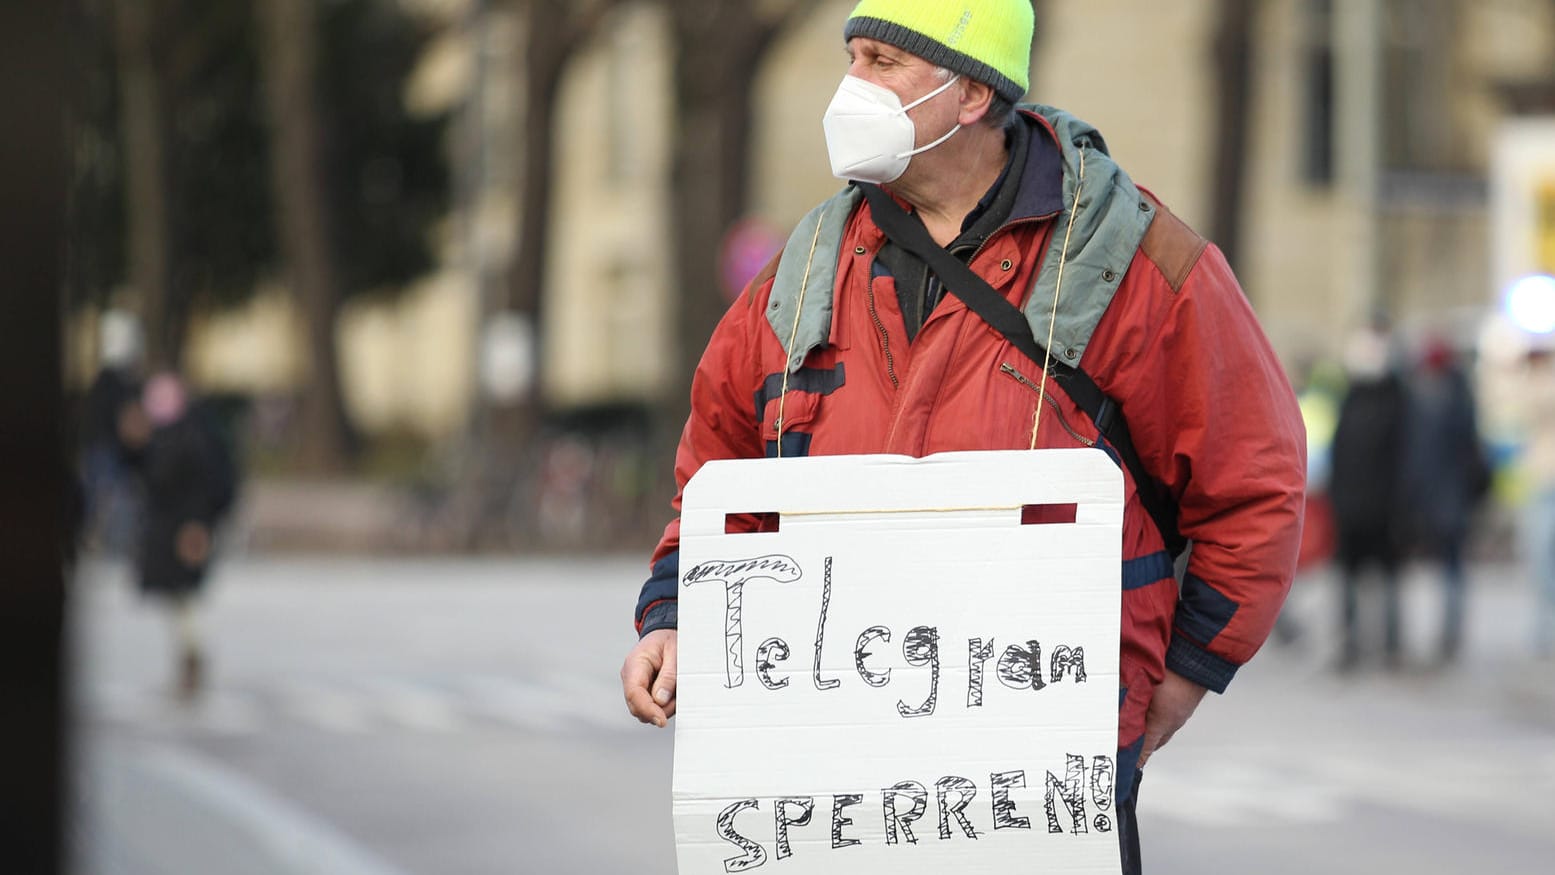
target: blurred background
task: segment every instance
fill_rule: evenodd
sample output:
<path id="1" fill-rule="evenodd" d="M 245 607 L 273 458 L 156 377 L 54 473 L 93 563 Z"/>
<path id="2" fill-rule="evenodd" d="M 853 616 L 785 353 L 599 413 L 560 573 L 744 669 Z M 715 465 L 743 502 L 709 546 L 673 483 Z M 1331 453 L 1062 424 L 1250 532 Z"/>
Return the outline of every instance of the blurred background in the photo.
<path id="1" fill-rule="evenodd" d="M 77 560 L 71 568 L 68 871 L 83 873 L 672 873 L 668 789 L 672 737 L 630 721 L 615 682 L 648 552 L 670 516 L 671 464 L 695 363 L 717 318 L 809 209 L 833 192 L 819 119 L 846 67 L 840 34 L 851 0 L 76 0 L 69 6 L 69 190 L 62 354 Z M 1555 3 L 1551 0 L 1038 0 L 1031 96 L 1095 123 L 1121 166 L 1227 253 L 1301 397 L 1309 429 L 1312 491 L 1301 575 L 1272 643 L 1152 766 L 1141 796 L 1146 858 L 1153 872 L 1525 872 L 1555 865 L 1555 364 Z M 1399 531 L 1353 530 L 1356 508 L 1401 508 Z"/>

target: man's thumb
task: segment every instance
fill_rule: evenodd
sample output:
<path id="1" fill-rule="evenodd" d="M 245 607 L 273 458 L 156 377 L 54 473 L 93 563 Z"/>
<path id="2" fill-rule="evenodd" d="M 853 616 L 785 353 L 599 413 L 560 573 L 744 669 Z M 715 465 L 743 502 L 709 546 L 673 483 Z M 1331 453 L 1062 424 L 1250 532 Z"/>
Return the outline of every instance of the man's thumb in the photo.
<path id="1" fill-rule="evenodd" d="M 658 673 L 654 687 L 654 701 L 662 707 L 668 705 L 675 693 L 677 677 L 677 654 L 673 645 L 668 645 L 665 650 L 663 665 Z"/>

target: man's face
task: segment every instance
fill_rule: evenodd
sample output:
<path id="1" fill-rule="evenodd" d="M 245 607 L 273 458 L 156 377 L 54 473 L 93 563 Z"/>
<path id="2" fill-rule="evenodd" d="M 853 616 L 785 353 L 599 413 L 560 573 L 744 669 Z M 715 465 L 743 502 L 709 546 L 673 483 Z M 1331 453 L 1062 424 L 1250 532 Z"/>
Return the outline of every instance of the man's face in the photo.
<path id="1" fill-rule="evenodd" d="M 883 42 L 863 37 L 854 37 L 845 45 L 850 61 L 848 74 L 891 90 L 905 106 L 945 84 L 934 65 L 923 59 Z M 958 123 L 960 88 L 954 87 L 908 112 L 917 130 L 916 145 L 922 145 L 938 138 Z"/>

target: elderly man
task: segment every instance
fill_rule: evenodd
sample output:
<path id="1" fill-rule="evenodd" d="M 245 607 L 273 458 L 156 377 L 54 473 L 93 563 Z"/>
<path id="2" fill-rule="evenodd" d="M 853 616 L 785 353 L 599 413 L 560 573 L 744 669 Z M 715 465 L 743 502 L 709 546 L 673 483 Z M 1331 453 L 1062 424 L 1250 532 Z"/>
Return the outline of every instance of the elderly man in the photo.
<path id="1" fill-rule="evenodd" d="M 1222 691 L 1269 634 L 1295 571 L 1304 489 L 1304 434 L 1294 394 L 1223 256 L 1114 165 L 1098 132 L 1069 114 L 1044 106 L 1015 106 L 1027 89 L 1033 18 L 1030 0 L 863 0 L 843 30 L 851 65 L 823 119 L 834 174 L 853 184 L 804 219 L 777 260 L 757 277 L 718 325 L 694 378 L 691 409 L 675 462 L 680 485 L 711 459 L 883 452 L 919 456 L 945 451 L 1098 446 L 1123 468 L 1127 501 L 1123 539 L 1118 799 L 1125 871 L 1138 871 L 1138 835 L 1133 813 L 1143 764 L 1183 726 L 1207 690 Z M 678 522 L 671 522 L 657 550 L 635 614 L 641 638 L 621 669 L 627 705 L 638 719 L 663 727 L 675 710 Z M 1175 564 L 1187 541 L 1193 546 L 1180 580 Z"/>

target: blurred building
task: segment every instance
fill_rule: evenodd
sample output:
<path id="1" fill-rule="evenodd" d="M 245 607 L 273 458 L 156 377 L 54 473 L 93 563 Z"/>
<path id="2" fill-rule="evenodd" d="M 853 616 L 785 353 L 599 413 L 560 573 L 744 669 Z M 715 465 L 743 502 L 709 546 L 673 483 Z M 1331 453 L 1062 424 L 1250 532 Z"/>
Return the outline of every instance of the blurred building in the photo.
<path id="1" fill-rule="evenodd" d="M 1099 127 L 1119 162 L 1198 230 L 1210 231 L 1226 87 L 1215 61 L 1227 38 L 1245 40 L 1248 76 L 1237 270 L 1275 345 L 1289 363 L 1336 354 L 1342 337 L 1379 306 L 1390 310 L 1402 326 L 1453 330 L 1494 302 L 1488 177 L 1501 121 L 1542 105 L 1527 99 L 1555 69 L 1555 3 L 1541 0 L 1270 0 L 1254 3 L 1246 32 L 1225 34 L 1227 0 L 1040 2 L 1032 98 L 1070 110 Z M 659 398 L 675 382 L 669 201 L 674 54 L 665 12 L 653 3 L 625 3 L 566 71 L 561 90 L 553 234 L 541 326 L 543 392 L 559 407 Z M 393 304 L 353 308 L 340 327 L 351 410 L 368 429 L 408 429 L 436 439 L 464 429 L 476 399 L 479 340 L 492 284 L 512 258 L 517 190 L 512 153 L 524 111 L 511 57 L 525 4 L 474 0 L 426 0 L 418 4 L 446 17 L 449 32 L 433 46 L 406 100 L 465 107 L 459 142 L 450 145 L 463 177 L 460 214 L 450 218 L 444 270 Z M 839 34 L 852 0 L 829 0 L 787 32 L 770 53 L 758 87 L 751 212 L 772 227 L 785 229 L 839 185 L 829 174 L 819 119 L 846 65 Z M 275 391 L 298 379 L 295 321 L 279 293 L 197 328 L 191 364 L 202 383 L 234 390 Z"/>

